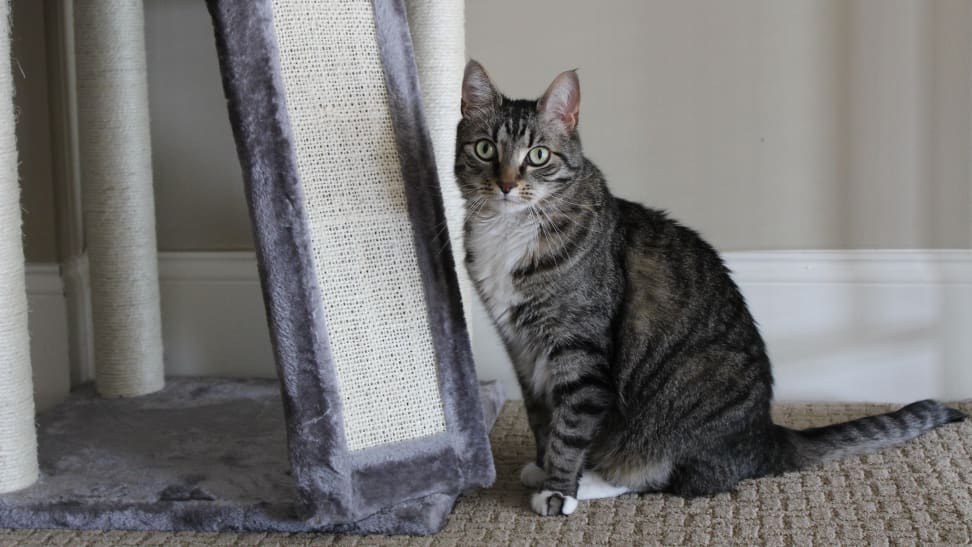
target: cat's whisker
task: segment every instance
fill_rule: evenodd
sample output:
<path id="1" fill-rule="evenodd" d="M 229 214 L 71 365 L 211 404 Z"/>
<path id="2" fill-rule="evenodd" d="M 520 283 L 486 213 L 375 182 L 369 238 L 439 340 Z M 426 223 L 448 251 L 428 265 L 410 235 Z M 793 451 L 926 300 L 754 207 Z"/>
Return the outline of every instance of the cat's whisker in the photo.
<path id="1" fill-rule="evenodd" d="M 552 208 L 554 213 L 560 215 L 572 224 L 573 224 L 582 230 L 597 234 L 603 234 L 603 231 L 594 227 L 593 223 L 590 222 L 583 224 L 573 219 L 569 214 L 569 212 L 554 206 Z"/>
<path id="2" fill-rule="evenodd" d="M 593 217 L 600 213 L 591 207 L 574 203 L 569 201 L 562 197 L 554 195 L 550 195 L 549 197 L 558 201 L 548 202 L 549 206 L 557 210 L 557 212 L 562 214 L 569 220 L 576 223 L 576 221 L 571 217 L 569 209 L 579 209 L 589 212 Z M 568 206 L 566 210 L 561 206 L 565 204 Z"/>
<path id="3" fill-rule="evenodd" d="M 469 208 L 468 206 L 464 218 L 464 224 L 477 215 L 479 211 L 483 208 L 488 200 L 488 198 L 480 198 L 474 202 Z M 437 251 L 436 256 L 439 257 L 452 242 L 447 238 L 440 249 Z M 447 227 L 447 225 L 436 234 L 436 238 L 440 236 L 441 234 Z"/>
<path id="4" fill-rule="evenodd" d="M 448 228 L 448 218 L 442 221 L 442 225 L 432 237 L 433 242 L 434 241 L 438 240 Z M 481 198 L 473 203 L 473 207 L 481 208 L 486 201 L 486 198 Z M 469 221 L 472 216 L 468 206 L 464 214 L 463 224 Z M 437 251 L 436 256 L 440 256 L 450 242 L 448 237 L 445 243 L 444 242 L 441 248 Z"/>
<path id="5" fill-rule="evenodd" d="M 489 199 L 484 197 L 476 200 L 470 206 L 466 207 L 464 218 L 465 221 L 475 217 L 479 212 L 488 200 Z"/>
<path id="6" fill-rule="evenodd" d="M 565 240 L 570 239 L 567 235 L 563 234 L 563 232 L 556 227 L 552 222 L 551 227 L 559 233 L 562 243 L 560 249 L 561 249 L 561 253 L 565 262 L 570 259 L 570 247 L 567 245 Z"/>
<path id="7" fill-rule="evenodd" d="M 565 239 L 566 235 L 560 230 L 549 216 L 543 209 L 537 208 L 539 214 L 546 217 L 549 223 L 549 228 L 555 232 L 559 241 L 559 248 L 562 252 L 562 256 L 565 260 L 569 259 L 569 256 Z"/>
<path id="8" fill-rule="evenodd" d="M 578 209 L 586 211 L 594 215 L 601 214 L 598 210 L 587 204 L 577 203 L 569 200 L 559 193 L 553 193 L 544 197 L 543 200 L 554 200 L 548 204 L 552 205 L 566 205 L 571 209 Z"/>
<path id="9" fill-rule="evenodd" d="M 537 229 L 534 233 L 533 239 L 535 246 L 534 254 L 539 255 L 541 248 L 543 239 L 545 238 L 543 225 L 537 213 L 537 210 L 535 206 L 531 205 L 529 209 L 531 215 L 534 219 Z"/>
<path id="10" fill-rule="evenodd" d="M 441 225 L 434 235 L 432 237 L 433 240 L 437 239 L 441 236 L 443 232 L 447 230 L 448 226 L 448 219 L 444 219 Z"/>
<path id="11" fill-rule="evenodd" d="M 547 198 L 552 198 L 567 204 L 571 206 L 589 211 L 593 213 L 598 213 L 593 207 L 588 204 L 574 202 L 566 198 L 563 194 L 563 192 L 554 192 L 544 197 Z"/>
<path id="12" fill-rule="evenodd" d="M 473 204 L 464 207 L 464 215 L 463 222 L 468 221 L 472 216 L 471 209 L 481 207 L 487 200 L 487 198 L 479 198 L 471 203 Z M 448 217 L 436 226 L 438 229 L 432 238 L 436 239 L 441 236 L 444 231 L 447 230 L 449 225 Z"/>

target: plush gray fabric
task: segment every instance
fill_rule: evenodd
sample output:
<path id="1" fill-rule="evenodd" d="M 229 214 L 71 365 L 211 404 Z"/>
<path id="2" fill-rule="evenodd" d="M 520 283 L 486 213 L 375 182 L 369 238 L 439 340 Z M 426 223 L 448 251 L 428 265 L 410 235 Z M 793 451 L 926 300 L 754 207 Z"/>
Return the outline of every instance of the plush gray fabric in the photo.
<path id="1" fill-rule="evenodd" d="M 464 475 L 465 487 L 490 486 L 496 477 L 488 440 L 488 430 L 484 427 L 471 348 L 466 327 L 449 233 L 442 227 L 447 225 L 432 145 L 425 119 L 413 49 L 403 0 L 374 0 L 376 30 L 388 91 L 390 107 L 415 240 L 416 252 L 422 276 L 445 405 L 450 411 L 446 415 L 449 430 L 463 433 L 455 437 Z"/>
<path id="2" fill-rule="evenodd" d="M 299 179 L 274 39 L 270 1 L 208 0 L 213 17 L 224 87 L 247 189 L 272 340 L 282 385 L 292 468 L 301 500 L 299 515 L 318 527 L 359 526 L 367 517 L 377 531 L 431 533 L 443 524 L 443 510 L 462 491 L 491 484 L 495 477 L 451 253 L 438 251 L 448 247 L 448 235 L 437 228 L 445 223 L 431 145 L 423 119 L 422 106 L 404 8 L 401 0 L 374 0 L 376 24 L 410 214 L 439 374 L 447 432 L 418 440 L 349 453 L 343 439 L 340 398 L 325 328 L 326 318 L 317 286 Z"/>
<path id="3" fill-rule="evenodd" d="M 392 524 L 402 533 L 429 533 L 451 509 L 455 498 L 442 493 L 412 503 L 397 506 L 354 524 L 322 527 L 298 517 L 297 492 L 288 461 L 283 409 L 276 380 L 169 378 L 163 391 L 135 399 L 99 399 L 91 385 L 77 390 L 65 403 L 38 417 L 41 481 L 24 491 L 0 496 L 0 528 L 62 528 L 151 530 L 244 531 L 307 531 L 386 532 Z M 495 384 L 483 384 L 483 398 L 489 426 L 494 422 L 502 397 Z"/>
<path id="4" fill-rule="evenodd" d="M 253 221 L 258 264 L 286 414 L 291 463 L 302 502 L 301 514 L 311 517 L 326 511 L 334 523 L 350 519 L 351 486 L 340 418 L 341 403 L 324 328 L 324 321 L 303 212 L 303 198 L 289 137 L 290 131 L 282 96 L 283 86 L 276 68 L 270 1 L 208 3 L 214 22 L 224 87 Z"/>

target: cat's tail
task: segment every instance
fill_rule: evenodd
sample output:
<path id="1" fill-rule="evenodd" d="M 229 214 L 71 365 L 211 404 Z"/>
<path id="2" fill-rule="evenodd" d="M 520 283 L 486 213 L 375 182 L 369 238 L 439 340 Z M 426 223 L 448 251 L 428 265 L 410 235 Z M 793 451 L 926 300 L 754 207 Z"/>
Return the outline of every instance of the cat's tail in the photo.
<path id="1" fill-rule="evenodd" d="M 775 472 L 791 471 L 850 456 L 869 453 L 910 440 L 932 429 L 948 423 L 964 421 L 966 415 L 935 400 L 922 400 L 908 405 L 896 411 L 826 426 L 800 430 L 795 430 L 777 426 L 779 451 L 773 466 Z"/>

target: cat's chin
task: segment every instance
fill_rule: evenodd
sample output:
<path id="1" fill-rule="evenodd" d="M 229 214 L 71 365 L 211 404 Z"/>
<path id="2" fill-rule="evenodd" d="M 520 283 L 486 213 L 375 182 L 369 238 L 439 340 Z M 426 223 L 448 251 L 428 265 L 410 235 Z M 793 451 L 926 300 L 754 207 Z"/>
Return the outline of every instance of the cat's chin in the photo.
<path id="1" fill-rule="evenodd" d="M 501 214 L 514 214 L 528 210 L 531 207 L 529 203 L 518 198 L 512 197 L 494 197 L 490 199 L 490 205 L 492 209 Z"/>

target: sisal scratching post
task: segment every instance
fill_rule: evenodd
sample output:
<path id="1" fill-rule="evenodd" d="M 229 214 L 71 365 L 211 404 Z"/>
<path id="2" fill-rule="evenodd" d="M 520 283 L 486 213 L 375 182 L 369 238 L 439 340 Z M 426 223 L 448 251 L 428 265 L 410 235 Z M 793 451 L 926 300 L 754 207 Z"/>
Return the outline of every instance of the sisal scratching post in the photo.
<path id="1" fill-rule="evenodd" d="M 463 242 L 464 201 L 459 191 L 454 174 L 456 128 L 460 118 L 461 85 L 465 63 L 464 2 L 452 0 L 406 0 L 407 16 L 413 44 L 426 120 L 434 151 L 438 175 L 461 294 L 465 303 L 464 314 L 467 325 L 471 325 L 470 317 L 471 303 L 474 297 L 466 270 L 463 266 L 465 252 Z"/>
<path id="2" fill-rule="evenodd" d="M 21 219 L 13 104 L 13 86 L 10 57 L 9 1 L 1 0 L 0 5 L 0 114 L 0 494 L 24 488 L 34 482 L 38 475 L 37 445 L 34 424 L 34 403 L 29 350 L 27 305 L 25 285 L 24 258 L 21 236 Z"/>
<path id="3" fill-rule="evenodd" d="M 75 3 L 77 87 L 83 211 L 91 275 L 91 290 L 97 389 L 105 397 L 137 396 L 160 390 L 164 383 L 159 294 L 143 18 L 142 0 L 102 0 Z"/>

